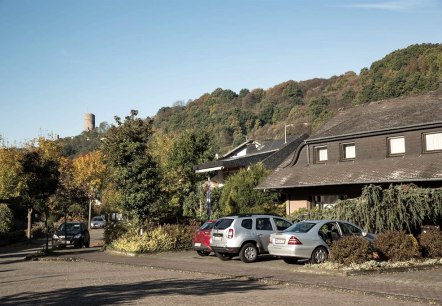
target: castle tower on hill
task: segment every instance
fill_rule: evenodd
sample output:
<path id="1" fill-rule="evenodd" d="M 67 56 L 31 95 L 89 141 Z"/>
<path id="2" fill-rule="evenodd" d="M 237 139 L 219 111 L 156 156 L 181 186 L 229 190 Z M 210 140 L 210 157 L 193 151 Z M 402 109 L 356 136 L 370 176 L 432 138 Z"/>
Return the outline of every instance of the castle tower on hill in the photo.
<path id="1" fill-rule="evenodd" d="M 95 115 L 91 113 L 88 113 L 84 114 L 84 131 L 92 131 L 94 128 L 95 130 Z"/>

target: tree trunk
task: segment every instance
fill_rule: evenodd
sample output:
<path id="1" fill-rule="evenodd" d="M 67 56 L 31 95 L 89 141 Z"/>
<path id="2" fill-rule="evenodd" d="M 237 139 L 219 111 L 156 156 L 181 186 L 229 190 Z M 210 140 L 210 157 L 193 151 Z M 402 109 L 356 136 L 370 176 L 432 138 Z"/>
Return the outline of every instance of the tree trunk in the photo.
<path id="1" fill-rule="evenodd" d="M 32 218 L 33 208 L 31 207 L 32 208 L 28 208 L 27 223 L 27 238 L 30 239 L 31 239 L 31 234 Z"/>

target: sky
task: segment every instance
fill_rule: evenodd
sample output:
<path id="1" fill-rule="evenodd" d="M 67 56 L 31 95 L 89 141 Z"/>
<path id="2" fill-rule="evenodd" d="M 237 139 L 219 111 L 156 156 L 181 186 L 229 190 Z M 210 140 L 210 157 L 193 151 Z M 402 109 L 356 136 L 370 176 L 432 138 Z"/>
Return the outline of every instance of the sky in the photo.
<path id="1" fill-rule="evenodd" d="M 83 118 L 85 113 L 95 113 L 97 126 L 100 122 L 114 123 L 114 116 L 126 117 L 132 109 L 138 110 L 140 117 L 154 116 L 161 107 L 173 106 L 174 102 L 195 99 L 218 88 L 230 89 L 238 93 L 243 88 L 260 88 L 267 89 L 287 80 L 303 81 L 313 78 L 327 78 L 350 71 L 358 72 L 393 51 L 418 43 L 442 43 L 442 0 L 173 0 L 0 0 L 0 135 L 7 146 L 19 146 L 37 137 L 49 137 L 56 134 L 62 137 L 75 136 L 83 132 Z"/>

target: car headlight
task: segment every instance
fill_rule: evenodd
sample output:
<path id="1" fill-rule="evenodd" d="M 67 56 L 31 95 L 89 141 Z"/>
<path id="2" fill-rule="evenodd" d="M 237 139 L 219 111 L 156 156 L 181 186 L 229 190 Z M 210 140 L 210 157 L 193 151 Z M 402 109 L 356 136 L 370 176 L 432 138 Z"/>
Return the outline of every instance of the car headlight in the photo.
<path id="1" fill-rule="evenodd" d="M 55 234 L 53 234 L 53 239 L 59 239 L 59 237 Z"/>
<path id="2" fill-rule="evenodd" d="M 81 233 L 80 233 L 76 235 L 75 234 L 74 238 L 81 238 Z"/>

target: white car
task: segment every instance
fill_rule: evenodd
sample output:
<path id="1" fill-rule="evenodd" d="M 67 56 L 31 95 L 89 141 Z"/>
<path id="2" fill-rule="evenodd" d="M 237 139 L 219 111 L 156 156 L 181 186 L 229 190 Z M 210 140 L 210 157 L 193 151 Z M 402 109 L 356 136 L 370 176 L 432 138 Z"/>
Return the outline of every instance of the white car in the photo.
<path id="1" fill-rule="evenodd" d="M 104 217 L 102 216 L 96 216 L 92 218 L 91 223 L 91 228 L 104 228 L 106 225 L 106 221 Z"/>

